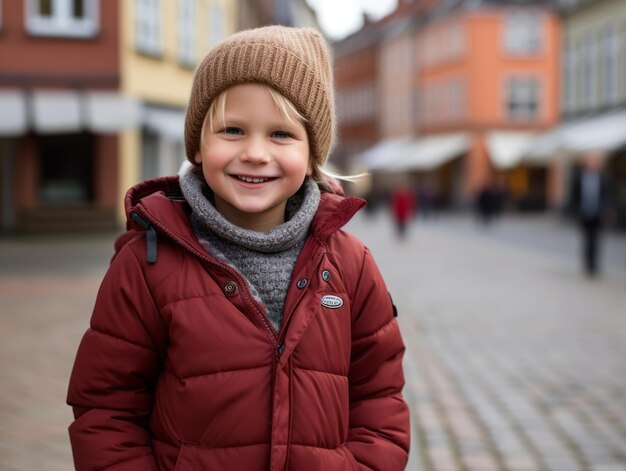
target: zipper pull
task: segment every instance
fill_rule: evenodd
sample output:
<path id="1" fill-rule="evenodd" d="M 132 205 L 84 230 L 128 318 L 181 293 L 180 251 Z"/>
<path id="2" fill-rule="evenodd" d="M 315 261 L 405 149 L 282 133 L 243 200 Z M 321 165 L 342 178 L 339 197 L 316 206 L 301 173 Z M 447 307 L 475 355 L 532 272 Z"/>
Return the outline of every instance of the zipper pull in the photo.
<path id="1" fill-rule="evenodd" d="M 278 346 L 277 350 L 278 352 L 278 356 L 282 355 L 285 346 L 284 343 L 280 343 Z"/>
<path id="2" fill-rule="evenodd" d="M 144 219 L 137 213 L 133 211 L 130 215 L 134 222 L 135 222 L 146 231 L 146 261 L 150 264 L 154 264 L 157 259 L 157 235 L 155 229 Z"/>

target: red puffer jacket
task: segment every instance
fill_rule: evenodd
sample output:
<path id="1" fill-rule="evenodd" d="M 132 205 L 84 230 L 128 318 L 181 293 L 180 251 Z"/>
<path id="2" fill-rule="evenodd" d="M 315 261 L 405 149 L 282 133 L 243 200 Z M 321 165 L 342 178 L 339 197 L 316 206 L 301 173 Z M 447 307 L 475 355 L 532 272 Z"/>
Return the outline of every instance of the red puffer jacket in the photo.
<path id="1" fill-rule="evenodd" d="M 76 470 L 155 471 L 254 470 L 403 470 L 406 464 L 409 440 L 409 412 L 400 392 L 404 382 L 401 364 L 404 348 L 385 284 L 368 250 L 357 240 L 340 229 L 362 205 L 361 200 L 323 193 L 310 233 L 296 264 L 284 307 L 284 324 L 280 334 L 274 332 L 264 314 L 264 308 L 254 299 L 240 274 L 205 252 L 190 229 L 187 204 L 181 197 L 176 177 L 143 183 L 130 190 L 126 198 L 130 230 L 116 241 L 117 252 L 100 288 L 90 325 L 80 345 L 69 385 L 68 404 L 73 406 L 76 419 L 69 428 Z"/>

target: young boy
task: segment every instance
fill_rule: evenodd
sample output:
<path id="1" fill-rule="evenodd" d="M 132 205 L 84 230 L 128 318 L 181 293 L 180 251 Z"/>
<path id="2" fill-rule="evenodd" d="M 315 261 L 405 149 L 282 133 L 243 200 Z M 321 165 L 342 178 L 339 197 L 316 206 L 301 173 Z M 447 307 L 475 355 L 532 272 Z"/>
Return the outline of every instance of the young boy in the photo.
<path id="1" fill-rule="evenodd" d="M 79 348 L 69 386 L 68 401 L 76 414 L 70 432 L 76 470 L 188 470 L 403 470 L 407 461 L 410 415 L 400 392 L 404 383 L 401 364 L 404 348 L 388 292 L 369 251 L 358 240 L 340 229 L 364 203 L 360 200 L 336 195 L 337 187 L 323 170 L 334 138 L 334 110 L 331 66 L 326 44 L 315 30 L 272 26 L 237 33 L 216 46 L 197 68 L 186 118 L 185 143 L 192 169 L 180 175 L 144 182 L 129 190 L 126 199 L 129 231 L 116 241 L 116 253 L 99 292 L 89 328 Z"/>

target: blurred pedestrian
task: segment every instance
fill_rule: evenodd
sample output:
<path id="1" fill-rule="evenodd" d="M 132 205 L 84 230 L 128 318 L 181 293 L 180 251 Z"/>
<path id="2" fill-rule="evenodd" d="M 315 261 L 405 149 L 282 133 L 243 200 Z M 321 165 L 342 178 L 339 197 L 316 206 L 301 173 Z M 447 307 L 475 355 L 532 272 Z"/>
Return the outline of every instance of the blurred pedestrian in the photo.
<path id="1" fill-rule="evenodd" d="M 580 171 L 572 181 L 570 192 L 570 208 L 577 219 L 581 230 L 582 248 L 581 252 L 584 271 L 588 276 L 595 276 L 599 270 L 598 254 L 600 246 L 600 235 L 603 224 L 609 220 L 611 214 L 608 202 L 609 191 L 608 182 L 602 171 L 603 167 L 603 154 L 598 151 L 588 151 L 582 157 L 582 165 Z"/>
<path id="2" fill-rule="evenodd" d="M 493 179 L 489 179 L 479 192 L 476 199 L 476 207 L 479 219 L 484 225 L 489 225 L 497 216 L 501 210 L 502 202 L 502 193 Z"/>
<path id="3" fill-rule="evenodd" d="M 403 344 L 390 297 L 373 258 L 359 240 L 340 230 L 364 203 L 360 198 L 346 198 L 324 168 L 333 139 L 334 110 L 330 56 L 324 38 L 313 29 L 273 26 L 239 32 L 218 44 L 196 68 L 185 124 L 185 146 L 191 169 L 176 176 L 144 182 L 129 190 L 126 199 L 129 231 L 116 240 L 117 252 L 101 286 L 90 325 L 78 349 L 67 396 L 76 418 L 69 431 L 76 469 L 157 470 L 341 470 L 369 467 L 394 471 L 405 469 L 409 443 L 409 412 L 401 393 Z"/>
<path id="4" fill-rule="evenodd" d="M 436 216 L 437 202 L 437 192 L 435 186 L 428 182 L 427 182 L 418 189 L 417 206 L 419 209 L 419 217 L 426 219 Z"/>
<path id="5" fill-rule="evenodd" d="M 397 234 L 400 238 L 404 238 L 406 236 L 408 223 L 416 212 L 416 197 L 407 183 L 401 183 L 394 188 L 391 195 L 391 208 Z"/>

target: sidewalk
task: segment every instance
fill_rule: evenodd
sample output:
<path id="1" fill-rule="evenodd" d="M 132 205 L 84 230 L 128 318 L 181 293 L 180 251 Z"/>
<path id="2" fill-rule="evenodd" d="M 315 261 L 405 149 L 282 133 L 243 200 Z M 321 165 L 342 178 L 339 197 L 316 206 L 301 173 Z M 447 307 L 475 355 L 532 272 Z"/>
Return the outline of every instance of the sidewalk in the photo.
<path id="1" fill-rule="evenodd" d="M 2 345 L 0 349 L 0 389 L 2 393 L 0 416 L 3 425 L 0 429 L 0 471 L 65 471 L 73 469 L 67 429 L 73 419 L 70 408 L 65 405 L 67 383 L 79 341 L 87 327 L 96 292 L 107 265 L 112 249 L 112 234 L 98 237 L 55 237 L 48 239 L 33 237 L 17 239 L 0 239 L 0 330 L 2 334 Z"/>
<path id="2" fill-rule="evenodd" d="M 561 241 L 576 241 L 566 228 L 548 218 L 511 218 L 486 231 L 468 218 L 451 217 L 413 224 L 407 240 L 396 240 L 387 216 L 379 214 L 372 219 L 358 218 L 348 227 L 369 245 L 386 279 L 399 311 L 399 319 L 407 346 L 405 395 L 411 406 L 414 437 L 409 470 L 614 471 L 626 471 L 626 274 L 610 270 L 599 279 L 589 280 L 580 273 L 575 243 L 554 248 Z M 614 250 L 626 248 L 626 239 L 616 235 Z"/>
<path id="3" fill-rule="evenodd" d="M 507 218 L 486 232 L 469 218 L 452 216 L 412 225 L 408 239 L 397 242 L 391 224 L 382 213 L 371 219 L 361 215 L 347 226 L 370 246 L 399 309 L 399 320 L 407 347 L 405 395 L 412 411 L 413 442 L 408 471 L 626 471 L 626 269 L 620 254 L 626 255 L 626 237 L 612 235 L 607 238 L 606 274 L 593 281 L 581 275 L 577 259 L 576 233 L 551 218 Z M 66 428 L 72 420 L 70 408 L 65 405 L 66 387 L 78 342 L 87 326 L 96 292 L 112 252 L 113 234 L 95 237 L 0 239 L 0 329 L 4 332 L 0 352 L 0 385 L 4 400 L 0 404 L 0 471 L 66 471 L 73 468 Z"/>

